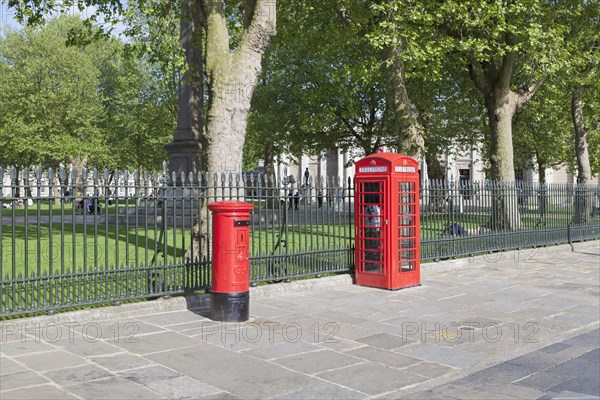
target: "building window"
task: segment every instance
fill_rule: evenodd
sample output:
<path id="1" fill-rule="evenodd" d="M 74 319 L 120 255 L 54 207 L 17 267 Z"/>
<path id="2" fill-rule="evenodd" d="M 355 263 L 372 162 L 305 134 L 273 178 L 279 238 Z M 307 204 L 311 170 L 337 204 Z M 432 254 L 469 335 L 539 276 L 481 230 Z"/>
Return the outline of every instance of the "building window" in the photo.
<path id="1" fill-rule="evenodd" d="M 524 170 L 522 169 L 519 169 L 515 170 L 515 179 L 518 181 L 523 181 L 524 179 Z"/>
<path id="2" fill-rule="evenodd" d="M 471 198 L 472 192 L 471 194 L 470 179 L 471 181 L 470 169 L 459 169 L 459 182 L 460 194 L 465 198 L 463 199 L 468 200 Z"/>

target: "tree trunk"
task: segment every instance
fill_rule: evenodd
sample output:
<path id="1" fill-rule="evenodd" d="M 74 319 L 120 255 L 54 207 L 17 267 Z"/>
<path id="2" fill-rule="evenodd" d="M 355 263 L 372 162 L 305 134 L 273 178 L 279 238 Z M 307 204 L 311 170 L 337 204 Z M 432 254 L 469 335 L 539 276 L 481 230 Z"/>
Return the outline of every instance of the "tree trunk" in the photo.
<path id="1" fill-rule="evenodd" d="M 264 168 L 264 172 L 266 180 L 267 187 L 266 188 L 266 207 L 276 209 L 280 208 L 280 198 L 279 193 L 277 189 L 277 179 L 275 175 L 275 149 L 273 143 L 268 143 L 265 147 L 265 152 L 264 159 L 265 163 Z"/>
<path id="2" fill-rule="evenodd" d="M 572 96 L 571 111 L 575 132 L 575 146 L 578 170 L 577 184 L 587 184 L 591 179 L 591 171 L 588 146 L 588 136 L 589 130 L 585 125 L 583 114 L 583 105 L 582 96 L 586 86 L 579 85 L 575 89 Z"/>
<path id="3" fill-rule="evenodd" d="M 546 182 L 546 163 L 542 160 L 539 159 L 539 157 L 536 157 L 537 162 L 538 174 L 538 180 L 540 184 L 545 184 Z"/>
<path id="4" fill-rule="evenodd" d="M 485 98 L 485 104 L 488 114 L 488 120 L 490 132 L 490 158 L 492 179 L 504 183 L 499 183 L 495 186 L 494 198 L 492 202 L 492 212 L 490 227 L 494 229 L 520 229 L 521 223 L 516 192 L 513 153 L 512 130 L 512 119 L 516 111 L 531 99 L 542 81 L 531 81 L 522 86 L 516 92 L 511 89 L 515 64 L 517 59 L 517 54 L 513 52 L 508 52 L 500 60 L 481 62 L 475 58 L 471 58 L 468 65 L 470 77 Z"/>
<path id="5" fill-rule="evenodd" d="M 222 92 L 217 95 L 219 98 L 212 101 L 207 115 L 208 119 L 207 128 L 208 162 L 206 170 L 209 172 L 227 172 L 238 173 L 242 171 L 242 153 L 245 140 L 246 124 L 246 120 L 250 106 L 250 101 L 243 99 L 235 93 L 228 92 L 226 88 L 229 83 L 222 83 L 221 87 Z"/>
<path id="6" fill-rule="evenodd" d="M 209 103 L 206 118 L 206 129 L 202 140 L 204 169 L 207 178 L 202 184 L 215 187 L 213 177 L 215 172 L 242 172 L 242 151 L 245 139 L 247 119 L 250 108 L 250 101 L 260 73 L 262 56 L 275 32 L 276 20 L 276 2 L 272 0 L 242 0 L 239 6 L 244 15 L 244 30 L 238 47 L 235 52 L 231 51 L 225 9 L 225 2 L 221 0 L 199 0 L 198 18 L 204 25 L 206 33 L 206 52 L 204 64 L 208 81 Z M 208 202 L 221 197 L 223 193 L 218 188 L 214 193 L 202 195 L 204 199 L 198 220 L 192 230 L 192 245 L 186 254 L 186 258 L 195 259 L 196 255 L 209 254 L 209 250 L 202 252 L 204 248 L 209 249 L 208 236 L 210 229 L 210 220 L 206 207 Z"/>
<path id="7" fill-rule="evenodd" d="M 75 181 L 71 183 L 73 183 L 73 188 L 74 192 L 75 200 L 79 200 L 83 197 L 84 193 L 84 185 L 87 183 L 83 181 L 83 171 L 87 164 L 87 157 L 75 156 L 71 162 L 73 166 L 72 171 L 74 170 L 76 174 L 75 177 Z"/>
<path id="8" fill-rule="evenodd" d="M 210 99 L 207 120 L 206 140 L 208 164 L 205 171 L 234 172 L 242 172 L 242 151 L 245 139 L 247 119 L 250 108 L 250 101 L 260 73 L 262 56 L 275 32 L 275 3 L 270 0 L 258 0 L 244 3 L 246 15 L 245 30 L 236 53 L 229 50 L 229 34 L 227 27 L 223 1 L 203 0 L 207 18 L 206 66 Z"/>
<path id="9" fill-rule="evenodd" d="M 423 130 L 422 126 L 418 123 L 418 114 L 417 110 L 410 100 L 408 94 L 404 77 L 404 65 L 400 57 L 402 51 L 399 46 L 388 46 L 383 49 L 382 54 L 383 59 L 388 63 L 386 69 L 386 84 L 388 101 L 393 110 L 393 116 L 394 126 L 398 136 L 398 152 L 417 158 L 423 154 L 424 147 Z"/>
<path id="10" fill-rule="evenodd" d="M 205 25 L 204 15 L 201 2 L 197 0 L 182 1 L 182 11 L 180 23 L 180 43 L 185 55 L 186 70 L 180 77 L 179 83 L 177 131 L 174 136 L 174 141 L 166 146 L 171 146 L 177 155 L 175 159 L 170 156 L 170 171 L 194 172 L 194 181 L 198 174 L 207 163 L 204 127 L 204 69 L 202 31 Z M 191 232 L 190 246 L 184 256 L 186 260 L 196 263 L 203 260 L 208 250 L 208 224 L 206 204 L 202 202 L 194 206 L 199 208 Z M 192 273 L 186 284 L 186 288 L 196 287 Z M 198 185 L 198 198 L 202 199 L 202 185 Z M 181 184 L 178 173 L 177 184 Z"/>
<path id="11" fill-rule="evenodd" d="M 191 15 L 191 26 L 190 37 L 186 44 L 186 60 L 191 69 L 189 85 L 190 87 L 190 94 L 189 103 L 191 118 L 191 125 L 194 139 L 199 140 L 201 144 L 201 153 L 200 158 L 201 164 L 199 170 L 205 170 L 203 167 L 207 161 L 205 137 L 204 100 L 204 71 L 202 26 L 204 25 L 203 15 L 198 11 L 201 6 L 199 0 L 191 0 L 190 7 L 187 8 Z"/>
<path id="12" fill-rule="evenodd" d="M 592 202 L 588 193 L 586 186 L 591 179 L 591 171 L 588 146 L 588 136 L 589 130 L 585 125 L 583 113 L 583 103 L 582 96 L 586 87 L 582 85 L 578 85 L 574 90 L 572 97 L 571 108 L 571 112 L 575 133 L 575 148 L 578 168 L 577 185 L 575 189 L 575 193 L 574 204 L 575 208 L 572 222 L 575 224 L 585 224 L 589 222 L 592 209 Z"/>
<path id="13" fill-rule="evenodd" d="M 169 171 L 176 174 L 177 178 L 173 184 L 179 186 L 183 183 L 181 179 L 181 174 L 196 173 L 200 171 L 204 162 L 203 155 L 204 146 L 202 145 L 204 133 L 204 69 L 202 35 L 204 22 L 200 4 L 198 0 L 184 0 L 181 4 L 181 13 L 179 35 L 179 42 L 184 55 L 185 68 L 180 71 L 178 86 L 177 128 L 173 137 L 173 141 L 164 146 L 169 154 Z"/>
<path id="14" fill-rule="evenodd" d="M 265 146 L 264 165 L 264 173 L 269 176 L 275 176 L 275 155 L 276 157 L 275 147 L 273 143 L 269 143 Z"/>
<path id="15" fill-rule="evenodd" d="M 490 159 L 492 179 L 507 182 L 514 182 L 515 178 L 512 135 L 512 118 L 516 109 L 516 104 L 509 91 L 503 95 L 500 91 L 495 91 L 486 96 L 486 107 L 488 114 L 488 121 L 491 140 L 490 144 L 491 154 Z"/>
<path id="16" fill-rule="evenodd" d="M 538 206 L 539 218 L 537 223 L 538 227 L 540 225 L 546 226 L 546 214 L 548 199 L 546 184 L 546 163 L 537 156 L 538 172 Z"/>
<path id="17" fill-rule="evenodd" d="M 425 154 L 427 166 L 427 170 L 428 176 L 424 178 L 429 184 L 426 190 L 428 191 L 428 211 L 433 212 L 441 212 L 445 211 L 447 203 L 445 199 L 446 198 L 442 183 L 445 179 L 445 170 L 439 160 L 435 151 L 426 149 Z"/>
<path id="18" fill-rule="evenodd" d="M 502 90 L 495 89 L 486 96 L 486 106 L 488 114 L 488 120 L 490 131 L 490 148 L 491 152 L 490 159 L 492 179 L 497 181 L 493 191 L 492 216 L 489 226 L 493 229 L 499 230 L 506 229 L 513 230 L 521 228 L 521 220 L 519 211 L 517 206 L 518 202 L 514 167 L 512 133 L 512 118 L 516 110 L 516 99 L 511 91 L 506 88 Z"/>

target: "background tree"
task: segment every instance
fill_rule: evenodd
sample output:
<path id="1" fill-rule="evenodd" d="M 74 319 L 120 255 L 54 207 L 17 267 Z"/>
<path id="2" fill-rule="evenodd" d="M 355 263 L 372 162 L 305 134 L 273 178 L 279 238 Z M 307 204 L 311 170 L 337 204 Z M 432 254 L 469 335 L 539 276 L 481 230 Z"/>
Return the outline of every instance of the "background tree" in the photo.
<path id="1" fill-rule="evenodd" d="M 251 127 L 261 130 L 265 135 L 264 144 L 278 143 L 279 152 L 319 154 L 323 149 L 340 147 L 343 151 L 359 146 L 363 155 L 373 153 L 382 145 L 396 144 L 389 128 L 389 118 L 386 110 L 384 72 L 376 51 L 350 26 L 341 18 L 335 3 L 308 1 L 285 1 L 280 6 L 286 10 L 279 20 L 278 33 L 265 57 L 265 69 L 252 106 Z"/>
<path id="2" fill-rule="evenodd" d="M 123 55 L 124 44 L 116 39 L 105 38 L 87 45 L 66 46 L 69 33 L 84 26 L 78 17 L 61 17 L 39 27 L 26 27 L 19 31 L 8 31 L 0 43 L 0 65 L 4 72 L 1 82 L 0 101 L 3 111 L 0 117 L 0 146 L 3 165 L 56 167 L 60 164 L 74 163 L 80 169 L 85 166 L 119 168 L 158 169 L 166 155 L 160 144 L 170 137 L 174 125 L 172 96 L 160 88 L 161 72 L 145 61 L 128 58 Z"/>
<path id="3" fill-rule="evenodd" d="M 240 2 L 217 0 L 199 0 L 187 3 L 192 7 L 191 14 L 204 29 L 204 64 L 208 98 L 204 141 L 207 157 L 207 170 L 240 170 L 242 163 L 242 150 L 245 139 L 246 124 L 252 96 L 261 67 L 262 56 L 275 32 L 277 0 L 244 0 Z M 113 23 L 127 21 L 134 9 L 144 12 L 145 1 L 137 1 L 137 8 L 122 2 L 101 0 L 74 4 L 70 1 L 57 3 L 52 1 L 32 1 L 10 0 L 9 5 L 17 10 L 17 17 L 32 23 L 40 22 L 47 15 L 58 10 L 66 11 L 72 6 L 85 7 L 93 6 L 98 10 L 85 21 L 90 27 L 102 18 Z M 107 29 L 94 31 L 99 32 L 96 36 L 106 33 Z M 182 3 L 178 1 L 176 9 L 182 10 Z M 167 8 L 167 2 L 159 2 L 163 8 Z"/>
<path id="4" fill-rule="evenodd" d="M 80 23 L 76 17 L 51 21 L 44 29 L 25 28 L 20 31 L 9 30 L 0 41 L 0 52 L 4 73 L 1 81 L 0 100 L 3 111 L 0 115 L 0 155 L 2 164 L 23 167 L 38 164 L 55 167 L 61 162 L 69 162 L 75 157 L 86 158 L 106 152 L 98 124 L 101 119 L 103 110 L 101 99 L 97 89 L 100 72 L 94 63 L 94 59 L 86 49 L 65 46 L 68 30 Z"/>
<path id="5" fill-rule="evenodd" d="M 538 180 L 541 184 L 546 182 L 546 169 L 570 163 L 570 152 L 572 147 L 571 128 L 568 105 L 570 98 L 569 93 L 564 91 L 564 87 L 559 86 L 556 79 L 552 78 L 546 82 L 529 104 L 522 109 L 516 114 L 514 122 L 515 167 L 522 169 L 535 169 L 538 174 Z"/>
<path id="6" fill-rule="evenodd" d="M 512 122 L 513 115 L 530 100 L 543 80 L 551 76 L 569 61 L 568 31 L 577 20 L 586 1 L 560 2 L 549 2 L 542 0 L 532 0 L 502 3 L 458 2 L 453 1 L 440 3 L 391 0 L 378 5 L 380 12 L 389 14 L 391 18 L 389 25 L 380 26 L 380 37 L 405 41 L 404 59 L 427 60 L 435 67 L 450 55 L 463 65 L 477 88 L 482 94 L 487 111 L 490 136 L 490 154 L 491 178 L 504 181 L 514 181 Z M 500 198 L 495 207 L 496 220 L 495 225 L 500 228 L 520 228 L 519 214 L 505 212 L 504 201 Z M 407 18 L 411 18 L 412 24 L 404 24 Z"/>
<path id="7" fill-rule="evenodd" d="M 101 66 L 103 79 L 100 84 L 105 110 L 102 126 L 111 148 L 110 157 L 98 161 L 101 165 L 119 169 L 150 170 L 158 170 L 168 155 L 162 146 L 169 141 L 175 128 L 176 118 L 176 93 L 169 91 L 162 82 L 163 76 L 160 70 L 143 60 L 120 56 L 117 50 L 117 56 L 111 58 L 110 62 Z"/>

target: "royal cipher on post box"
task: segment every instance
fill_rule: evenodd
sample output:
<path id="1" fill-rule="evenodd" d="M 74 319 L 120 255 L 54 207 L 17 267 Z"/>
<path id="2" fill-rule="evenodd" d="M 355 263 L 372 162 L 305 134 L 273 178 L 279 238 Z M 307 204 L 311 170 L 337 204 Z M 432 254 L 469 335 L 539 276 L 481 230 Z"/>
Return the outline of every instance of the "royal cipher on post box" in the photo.
<path id="1" fill-rule="evenodd" d="M 249 288 L 250 266 L 249 256 L 250 216 L 253 205 L 237 201 L 221 201 L 207 205 L 212 213 L 213 235 L 213 260 L 211 298 L 211 319 L 216 321 L 233 322 L 242 322 L 249 319 Z"/>
<path id="2" fill-rule="evenodd" d="M 395 153 L 379 153 L 365 157 L 358 161 L 355 166 L 355 281 L 360 285 L 394 290 L 420 285 L 420 238 L 419 177 L 417 161 L 407 156 Z"/>

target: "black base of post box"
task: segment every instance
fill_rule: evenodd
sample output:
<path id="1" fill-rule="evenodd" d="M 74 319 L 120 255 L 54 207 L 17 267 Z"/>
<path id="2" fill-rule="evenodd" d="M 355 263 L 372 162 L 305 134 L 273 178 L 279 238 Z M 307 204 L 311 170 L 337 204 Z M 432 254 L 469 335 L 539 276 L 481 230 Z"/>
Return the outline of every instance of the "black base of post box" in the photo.
<path id="1" fill-rule="evenodd" d="M 245 292 L 239 293 L 221 293 L 211 292 L 211 318 L 213 321 L 232 322 L 243 322 L 249 320 L 249 291 Z"/>

